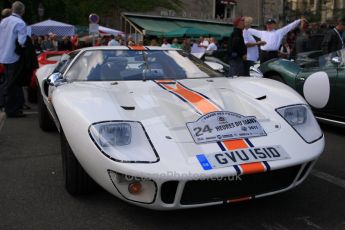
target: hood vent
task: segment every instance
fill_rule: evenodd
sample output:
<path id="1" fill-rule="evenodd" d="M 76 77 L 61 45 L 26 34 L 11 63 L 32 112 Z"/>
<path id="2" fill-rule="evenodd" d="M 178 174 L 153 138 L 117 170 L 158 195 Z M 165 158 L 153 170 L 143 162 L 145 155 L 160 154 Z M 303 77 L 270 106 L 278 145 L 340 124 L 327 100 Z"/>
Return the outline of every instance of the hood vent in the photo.
<path id="1" fill-rule="evenodd" d="M 257 98 L 255 99 L 259 100 L 264 100 L 268 97 L 265 95 Z"/>
<path id="2" fill-rule="evenodd" d="M 133 106 L 120 106 L 125 110 L 135 110 L 135 107 Z"/>

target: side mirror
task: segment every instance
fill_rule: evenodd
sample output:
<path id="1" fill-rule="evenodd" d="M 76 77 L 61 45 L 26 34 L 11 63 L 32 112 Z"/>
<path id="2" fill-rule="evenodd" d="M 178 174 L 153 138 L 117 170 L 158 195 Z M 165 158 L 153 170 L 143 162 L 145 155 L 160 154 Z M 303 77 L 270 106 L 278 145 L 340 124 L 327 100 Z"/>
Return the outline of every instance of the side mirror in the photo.
<path id="1" fill-rule="evenodd" d="M 62 74 L 58 72 L 51 74 L 47 79 L 47 81 L 50 86 L 56 86 L 60 85 L 63 81 Z"/>
<path id="2" fill-rule="evenodd" d="M 224 67 L 222 67 L 224 66 L 220 64 L 215 62 L 205 61 L 205 65 L 206 64 L 212 68 L 214 70 L 221 72 L 223 72 Z"/>
<path id="3" fill-rule="evenodd" d="M 262 78 L 264 76 L 262 72 L 256 67 L 255 66 L 251 66 L 250 69 L 250 75 L 251 77 L 255 77 Z"/>
<path id="4" fill-rule="evenodd" d="M 329 100 L 330 94 L 330 85 L 329 78 L 326 72 L 324 72 L 320 71 L 312 74 L 308 77 L 304 84 L 303 89 L 304 96 L 307 102 L 312 106 L 318 109 L 324 108 L 327 104 Z"/>
<path id="5" fill-rule="evenodd" d="M 332 58 L 331 57 L 331 62 L 336 65 L 339 65 L 341 62 L 341 58 L 337 56 Z"/>

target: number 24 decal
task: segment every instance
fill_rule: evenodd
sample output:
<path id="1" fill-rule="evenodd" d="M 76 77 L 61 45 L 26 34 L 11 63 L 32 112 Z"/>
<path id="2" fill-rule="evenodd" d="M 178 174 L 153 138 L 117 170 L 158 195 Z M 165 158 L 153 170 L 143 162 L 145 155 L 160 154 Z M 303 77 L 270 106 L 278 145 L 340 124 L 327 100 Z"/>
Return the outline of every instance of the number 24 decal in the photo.
<path id="1" fill-rule="evenodd" d="M 200 136 L 207 132 L 212 133 L 212 129 L 208 126 L 210 125 L 206 125 L 202 128 L 203 127 L 197 127 L 192 130 L 194 131 L 196 136 Z"/>

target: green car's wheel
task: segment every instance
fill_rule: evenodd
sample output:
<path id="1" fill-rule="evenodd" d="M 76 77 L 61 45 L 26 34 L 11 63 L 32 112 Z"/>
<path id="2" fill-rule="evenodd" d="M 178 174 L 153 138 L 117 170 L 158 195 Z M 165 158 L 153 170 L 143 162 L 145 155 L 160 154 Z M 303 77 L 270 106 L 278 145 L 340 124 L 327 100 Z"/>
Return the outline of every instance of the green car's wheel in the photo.
<path id="1" fill-rule="evenodd" d="M 63 174 L 65 185 L 67 192 L 73 196 L 77 196 L 91 193 L 97 187 L 96 184 L 91 177 L 87 174 L 78 161 L 73 152 L 62 130 L 60 135 L 61 145 L 62 163 L 63 169 Z"/>

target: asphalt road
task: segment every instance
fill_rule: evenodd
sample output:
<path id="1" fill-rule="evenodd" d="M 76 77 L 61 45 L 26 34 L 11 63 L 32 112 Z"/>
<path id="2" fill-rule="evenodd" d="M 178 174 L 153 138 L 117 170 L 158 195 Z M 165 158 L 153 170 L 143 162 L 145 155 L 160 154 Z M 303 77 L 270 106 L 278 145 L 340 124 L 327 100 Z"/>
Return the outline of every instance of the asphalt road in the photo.
<path id="1" fill-rule="evenodd" d="M 326 137 L 326 147 L 324 153 L 316 165 L 315 169 L 306 181 L 298 187 L 288 192 L 266 198 L 224 206 L 218 206 L 206 208 L 160 212 L 140 208 L 124 202 L 102 190 L 91 195 L 75 198 L 68 195 L 63 186 L 59 139 L 58 133 L 45 133 L 38 128 L 37 114 L 33 108 L 26 118 L 7 119 L 0 134 L 0 230 L 21 229 L 27 230 L 32 229 L 71 229 L 75 230 L 82 229 L 176 229 L 237 229 L 241 230 L 252 229 L 280 230 L 295 229 L 345 229 L 345 129 L 328 126 L 322 126 Z"/>

